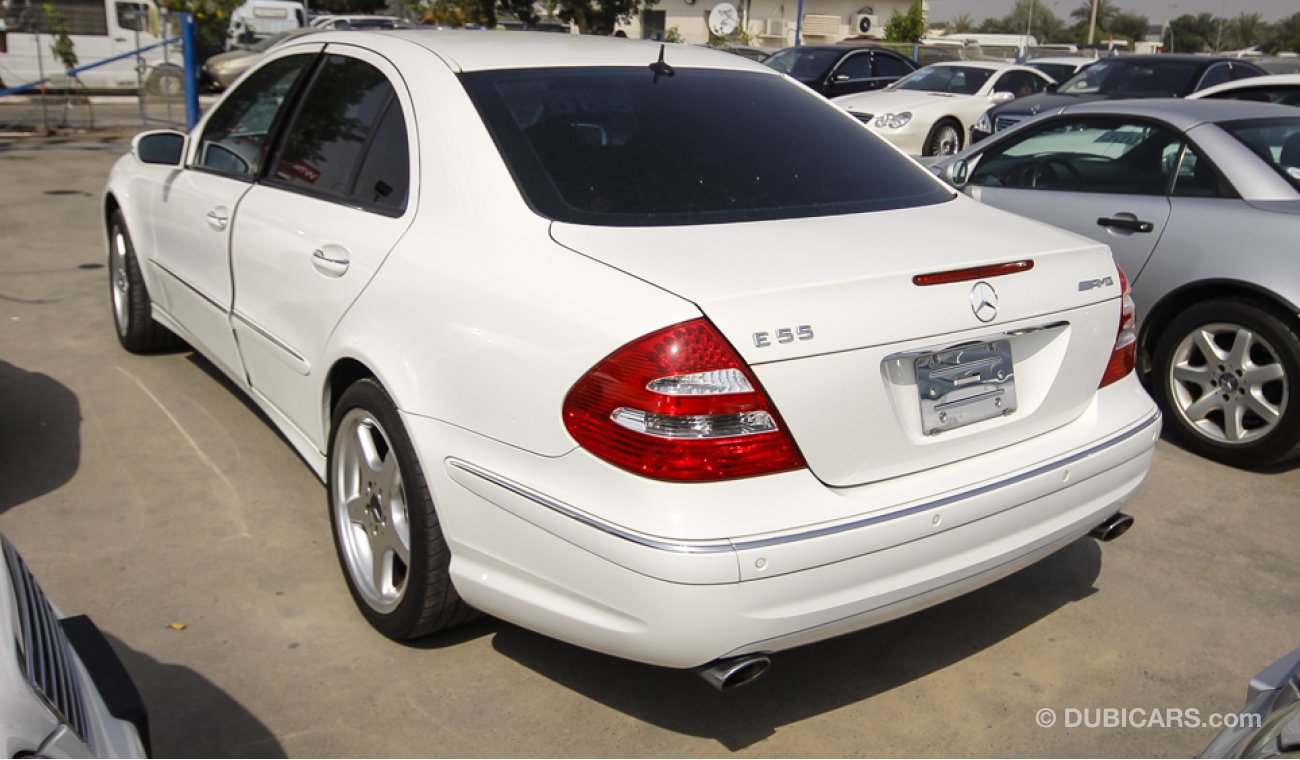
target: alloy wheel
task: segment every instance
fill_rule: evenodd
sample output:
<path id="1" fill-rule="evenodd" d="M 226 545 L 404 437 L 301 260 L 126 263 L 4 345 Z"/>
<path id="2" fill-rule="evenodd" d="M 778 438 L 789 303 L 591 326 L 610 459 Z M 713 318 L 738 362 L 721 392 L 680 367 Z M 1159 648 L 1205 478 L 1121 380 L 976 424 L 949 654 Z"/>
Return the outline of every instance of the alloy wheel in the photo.
<path id="1" fill-rule="evenodd" d="M 1269 435 L 1278 425 L 1286 409 L 1289 395 L 1289 380 L 1279 355 L 1273 346 L 1256 332 L 1238 324 L 1219 322 L 1197 328 L 1183 338 L 1173 353 L 1168 379 L 1174 408 L 1184 421 L 1201 435 L 1217 443 L 1231 445 L 1248 444 Z"/>

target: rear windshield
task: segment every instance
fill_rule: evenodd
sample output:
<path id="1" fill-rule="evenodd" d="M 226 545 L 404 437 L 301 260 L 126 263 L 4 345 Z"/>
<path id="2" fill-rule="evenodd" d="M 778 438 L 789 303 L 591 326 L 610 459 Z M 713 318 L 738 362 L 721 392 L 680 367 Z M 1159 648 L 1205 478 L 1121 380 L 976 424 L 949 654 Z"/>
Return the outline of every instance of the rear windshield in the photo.
<path id="1" fill-rule="evenodd" d="M 933 204 L 951 199 L 953 194 L 854 120 L 814 94 L 771 74 L 684 68 L 657 79 L 649 68 L 632 68 L 565 68 L 489 71 L 461 74 L 461 79 L 492 134 L 525 199 L 539 214 L 557 221 L 604 226 L 647 226 L 720 223 L 857 213 Z"/>
<path id="2" fill-rule="evenodd" d="M 1116 59 L 1101 61 L 1078 73 L 1060 86 L 1058 93 L 1074 95 L 1099 94 L 1117 97 L 1180 97 L 1190 92 L 1201 67 L 1199 63 L 1188 61 L 1151 61 L 1147 59 L 1137 62 Z"/>
<path id="3" fill-rule="evenodd" d="M 1219 126 L 1245 145 L 1300 192 L 1300 118 L 1279 118 L 1240 121 L 1221 123 Z"/>

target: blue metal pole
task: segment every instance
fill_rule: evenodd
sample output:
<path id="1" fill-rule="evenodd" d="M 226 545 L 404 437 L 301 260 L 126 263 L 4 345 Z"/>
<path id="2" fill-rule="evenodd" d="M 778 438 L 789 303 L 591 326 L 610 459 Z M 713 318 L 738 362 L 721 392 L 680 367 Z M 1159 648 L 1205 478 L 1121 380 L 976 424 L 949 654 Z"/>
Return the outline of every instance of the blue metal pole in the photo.
<path id="1" fill-rule="evenodd" d="M 199 114 L 198 93 L 198 76 L 197 59 L 195 54 L 196 32 L 195 18 L 190 12 L 182 15 L 182 37 L 185 91 L 185 104 L 187 129 L 193 129 L 198 119 Z"/>
<path id="2" fill-rule="evenodd" d="M 803 0 L 798 0 L 797 16 L 796 23 L 796 32 L 795 47 L 801 46 L 802 28 L 803 6 Z"/>

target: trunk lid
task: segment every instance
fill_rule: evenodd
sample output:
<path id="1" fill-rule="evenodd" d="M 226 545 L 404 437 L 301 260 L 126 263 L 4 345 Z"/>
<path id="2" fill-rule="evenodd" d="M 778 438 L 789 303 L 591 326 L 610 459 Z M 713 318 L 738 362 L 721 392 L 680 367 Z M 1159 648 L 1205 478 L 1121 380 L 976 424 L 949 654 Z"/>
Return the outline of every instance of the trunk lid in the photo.
<path id="1" fill-rule="evenodd" d="M 694 302 L 752 367 L 790 429 L 815 475 L 831 486 L 851 486 L 905 474 L 1016 443 L 1071 421 L 1092 401 L 1114 342 L 1119 318 L 1119 282 L 1109 250 L 1102 244 L 960 198 L 950 203 L 868 214 L 707 226 L 616 228 L 552 224 L 552 237 L 560 244 Z M 1008 275 L 926 286 L 913 284 L 913 276 L 1032 259 L 1033 269 Z M 996 292 L 996 314 L 975 315 L 972 290 L 982 280 Z"/>

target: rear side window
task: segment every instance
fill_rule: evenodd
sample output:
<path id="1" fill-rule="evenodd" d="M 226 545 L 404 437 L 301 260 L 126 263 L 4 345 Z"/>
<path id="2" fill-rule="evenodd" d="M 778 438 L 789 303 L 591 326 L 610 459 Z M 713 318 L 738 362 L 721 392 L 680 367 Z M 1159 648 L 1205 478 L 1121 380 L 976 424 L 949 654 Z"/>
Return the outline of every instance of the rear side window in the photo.
<path id="1" fill-rule="evenodd" d="M 718 223 L 855 213 L 932 204 L 951 199 L 954 195 L 855 121 L 814 94 L 770 74 L 679 68 L 673 76 L 656 77 L 648 68 L 632 68 L 573 68 L 474 72 L 460 75 L 530 206 L 546 218 L 581 224 L 633 226 Z"/>
<path id="2" fill-rule="evenodd" d="M 1263 119 L 1223 123 L 1219 126 L 1249 148 L 1264 162 L 1300 192 L 1300 119 L 1283 118 L 1279 119 Z"/>
<path id="3" fill-rule="evenodd" d="M 878 77 L 884 77 L 895 78 L 904 76 L 910 73 L 914 68 L 901 59 L 895 57 L 887 54 L 877 53 L 873 54 L 875 65 L 875 75 Z"/>
<path id="4" fill-rule="evenodd" d="M 408 179 L 408 151 L 405 124 L 392 84 L 382 72 L 364 61 L 332 54 L 326 58 L 302 99 L 272 169 L 270 180 L 276 185 L 373 208 L 399 212 L 404 206 Z"/>

